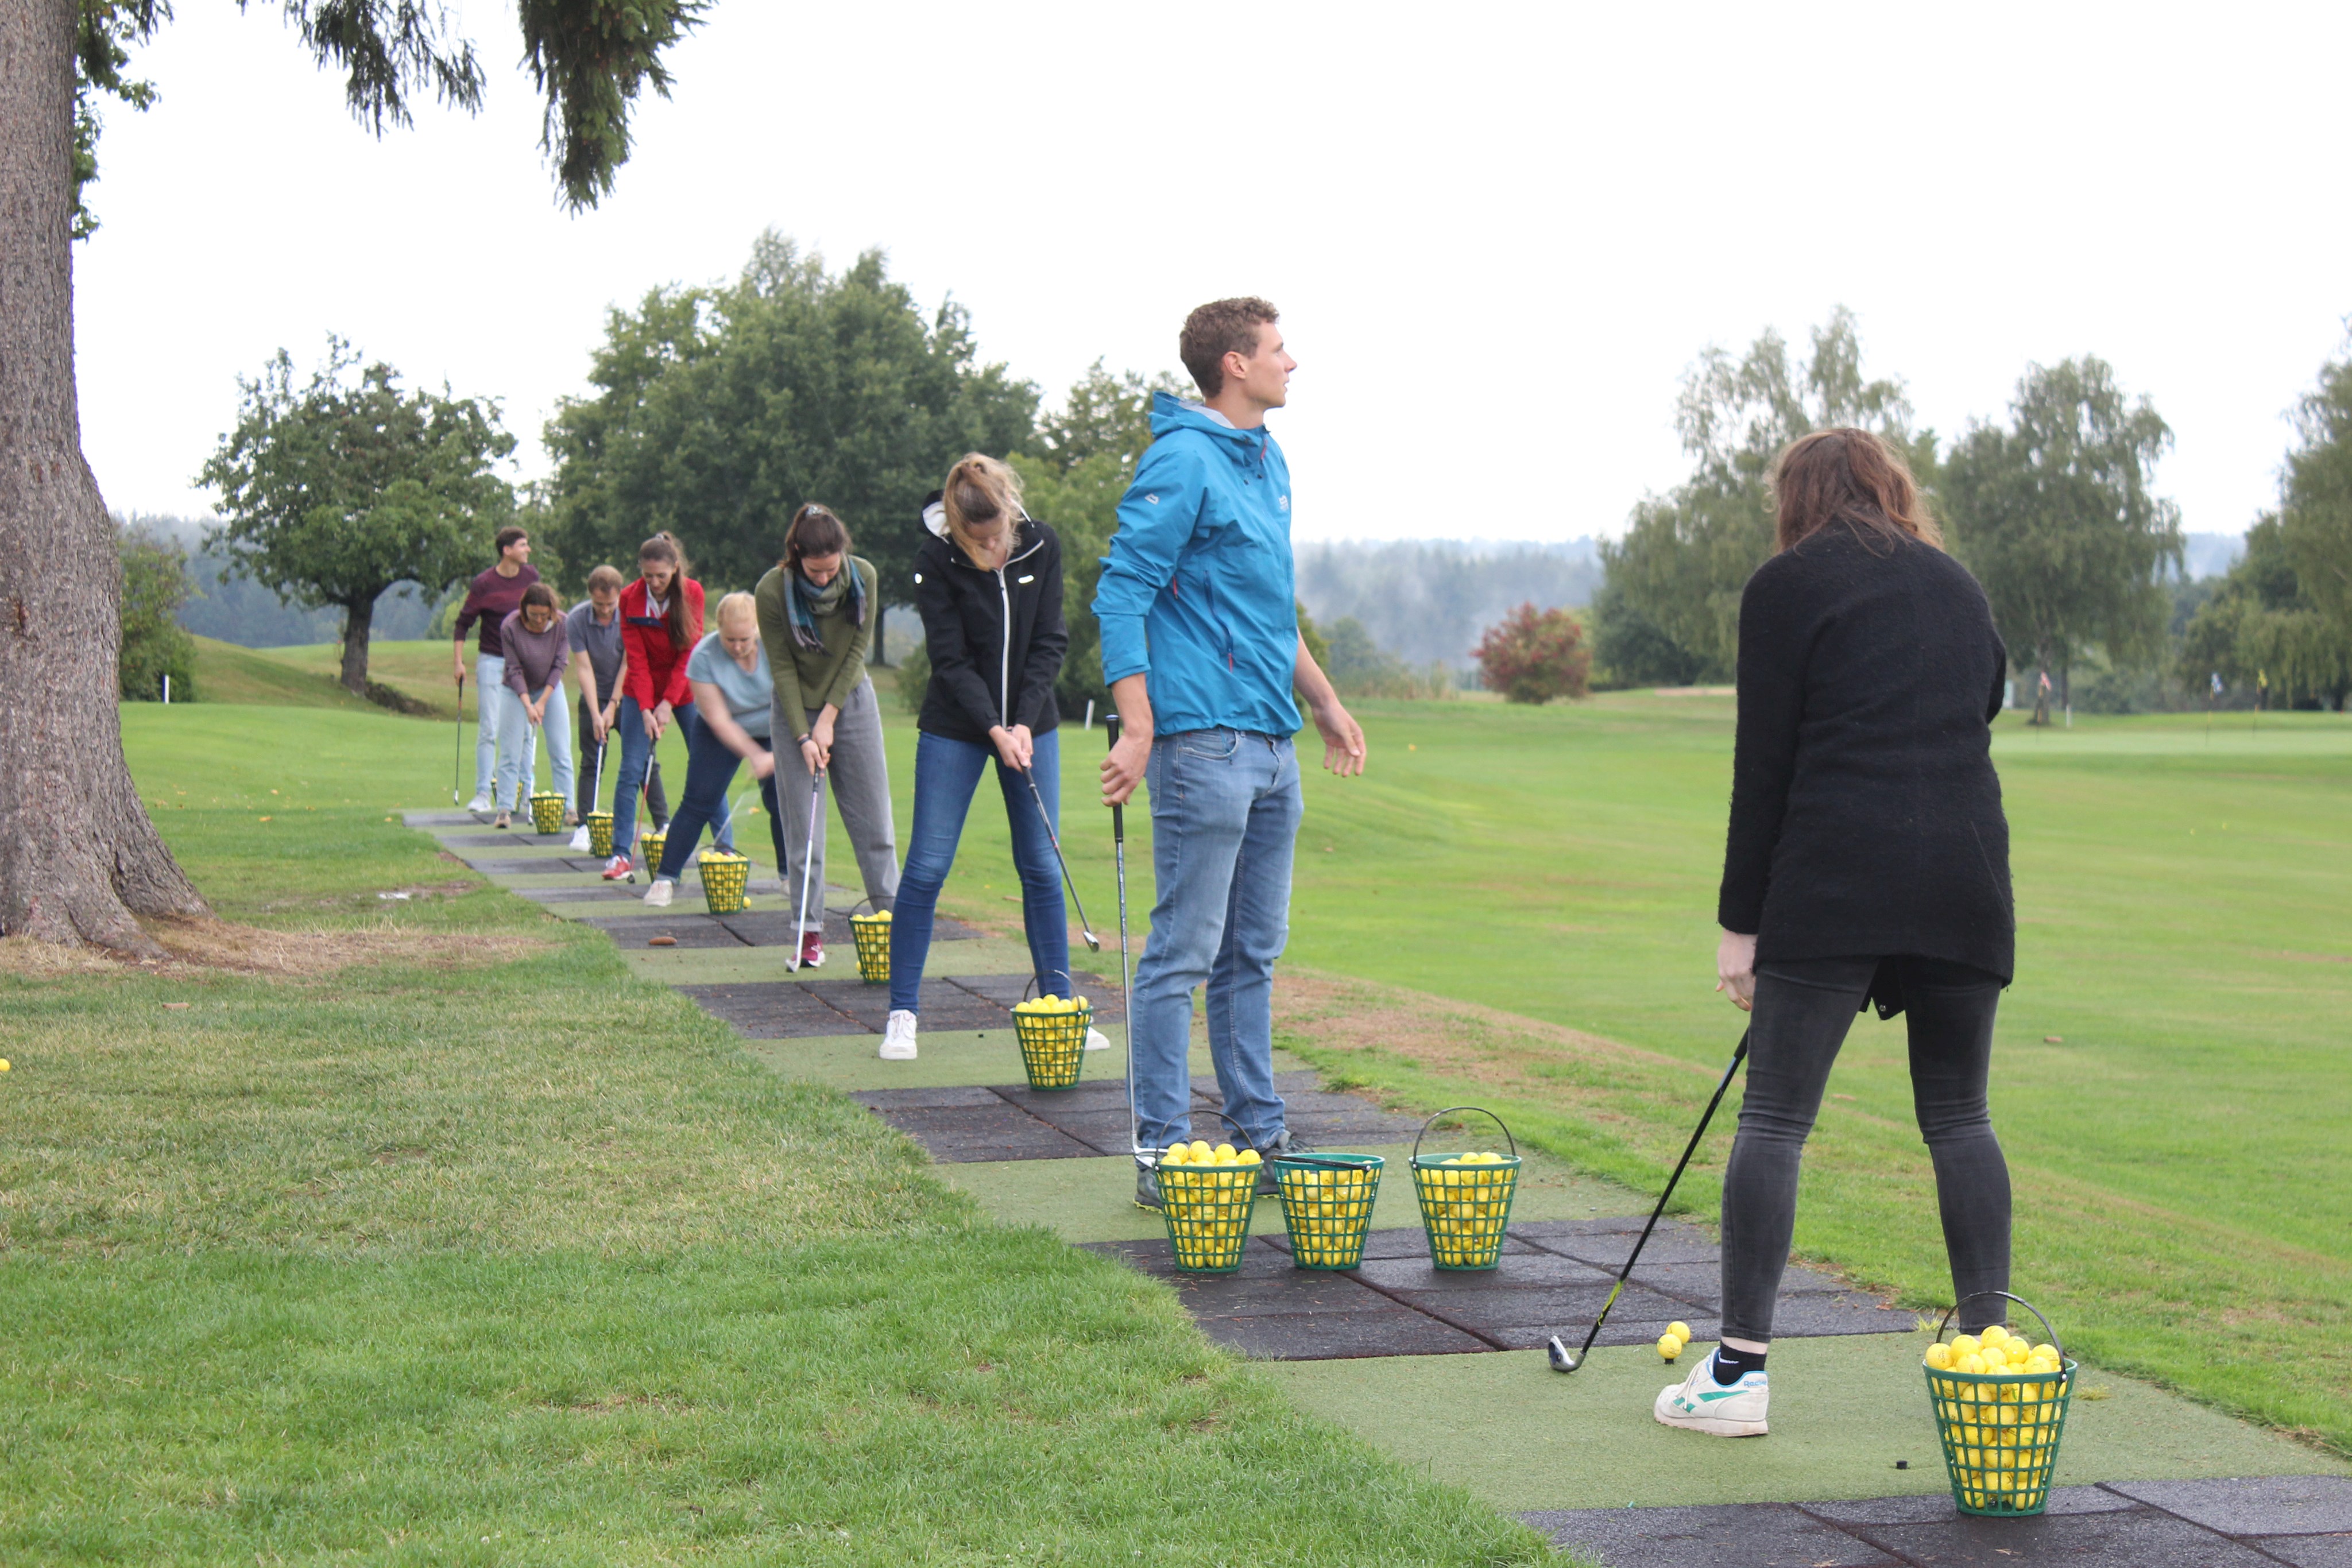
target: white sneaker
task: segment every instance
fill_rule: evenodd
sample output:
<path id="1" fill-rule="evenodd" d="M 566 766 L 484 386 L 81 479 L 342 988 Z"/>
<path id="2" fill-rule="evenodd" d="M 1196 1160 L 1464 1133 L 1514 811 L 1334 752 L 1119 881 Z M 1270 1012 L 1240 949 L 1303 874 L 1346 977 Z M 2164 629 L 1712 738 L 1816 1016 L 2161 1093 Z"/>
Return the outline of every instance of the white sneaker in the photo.
<path id="1" fill-rule="evenodd" d="M 1712 1352 L 1698 1362 L 1683 1383 L 1662 1389 L 1654 1405 L 1654 1415 L 1661 1424 L 1727 1437 L 1766 1435 L 1769 1430 L 1766 1417 L 1769 1399 L 1768 1374 L 1761 1371 L 1747 1373 L 1736 1383 L 1727 1386 L 1717 1384 L 1714 1375 L 1714 1355 Z"/>
<path id="2" fill-rule="evenodd" d="M 489 811 L 495 809 L 495 802 L 488 793 L 478 792 L 467 806 L 467 810 L 478 813 Z"/>
<path id="3" fill-rule="evenodd" d="M 884 1039 L 877 1051 L 879 1059 L 888 1061 L 912 1061 L 918 1058 L 917 1035 L 917 1013 L 905 1009 L 894 1009 L 887 1016 Z"/>
<path id="4" fill-rule="evenodd" d="M 583 823 L 576 831 L 567 846 L 569 851 L 575 853 L 584 853 L 592 848 L 588 828 Z"/>
<path id="5" fill-rule="evenodd" d="M 667 907 L 672 902 L 674 884 L 670 879 L 656 878 L 648 888 L 642 901 L 646 906 L 655 908 Z"/>
<path id="6" fill-rule="evenodd" d="M 1098 1030 L 1090 1027 L 1087 1030 L 1084 1049 L 1090 1051 L 1108 1049 L 1110 1043 L 1105 1034 Z"/>

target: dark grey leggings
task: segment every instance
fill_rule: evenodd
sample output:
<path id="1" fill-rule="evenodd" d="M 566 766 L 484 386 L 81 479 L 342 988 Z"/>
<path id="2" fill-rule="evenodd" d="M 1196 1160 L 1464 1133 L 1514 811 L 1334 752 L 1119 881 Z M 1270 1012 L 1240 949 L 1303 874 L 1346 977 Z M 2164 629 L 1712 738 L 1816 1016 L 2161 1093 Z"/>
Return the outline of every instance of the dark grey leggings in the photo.
<path id="1" fill-rule="evenodd" d="M 1769 1343 L 1778 1292 L 1791 1240 L 1803 1145 L 1813 1124 L 1832 1064 L 1881 960 L 1864 957 L 1772 963 L 1759 966 L 1750 1026 L 1748 1079 L 1724 1183 L 1722 1215 L 1723 1335 Z M 2006 1165 L 1989 1117 L 1987 1086 L 1993 1026 L 2001 983 L 1996 976 L 1969 967 L 1923 958 L 1897 957 L 1906 1019 L 1916 1119 L 1932 1157 L 1956 1298 L 2009 1287 L 2011 1192 Z M 2002 1318 L 2002 1303 L 1994 1298 L 1964 1305 L 1961 1322 L 1970 1330 Z"/>

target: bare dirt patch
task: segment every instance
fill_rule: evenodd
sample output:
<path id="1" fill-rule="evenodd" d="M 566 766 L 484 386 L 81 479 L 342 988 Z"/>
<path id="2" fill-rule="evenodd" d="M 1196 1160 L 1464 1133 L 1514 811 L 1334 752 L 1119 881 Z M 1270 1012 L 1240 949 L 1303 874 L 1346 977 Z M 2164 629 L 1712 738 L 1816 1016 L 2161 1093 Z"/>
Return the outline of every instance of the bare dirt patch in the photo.
<path id="1" fill-rule="evenodd" d="M 275 977 L 299 978 L 328 974 L 359 964 L 401 962 L 444 969 L 507 963 L 540 951 L 547 945 L 532 937 L 506 935 L 415 932 L 390 925 L 335 930 L 274 930 L 209 918 L 148 920 L 142 926 L 167 955 L 163 958 L 129 956 L 92 946 L 67 946 L 26 937 L 0 937 L 0 973 L 28 978 L 134 973 L 191 976 L 212 971 Z"/>

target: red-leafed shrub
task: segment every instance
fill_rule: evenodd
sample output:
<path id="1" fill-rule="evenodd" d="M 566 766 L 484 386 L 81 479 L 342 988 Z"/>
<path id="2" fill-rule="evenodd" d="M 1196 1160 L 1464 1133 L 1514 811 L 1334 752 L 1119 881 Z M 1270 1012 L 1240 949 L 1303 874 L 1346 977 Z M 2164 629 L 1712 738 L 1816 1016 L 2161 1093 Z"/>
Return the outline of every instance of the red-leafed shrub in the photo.
<path id="1" fill-rule="evenodd" d="M 1570 611 L 1560 608 L 1539 612 L 1531 601 L 1519 607 L 1486 632 L 1475 653 L 1486 688 L 1501 692 L 1508 701 L 1538 705 L 1560 696 L 1580 698 L 1587 695 L 1591 656 L 1580 623 Z"/>

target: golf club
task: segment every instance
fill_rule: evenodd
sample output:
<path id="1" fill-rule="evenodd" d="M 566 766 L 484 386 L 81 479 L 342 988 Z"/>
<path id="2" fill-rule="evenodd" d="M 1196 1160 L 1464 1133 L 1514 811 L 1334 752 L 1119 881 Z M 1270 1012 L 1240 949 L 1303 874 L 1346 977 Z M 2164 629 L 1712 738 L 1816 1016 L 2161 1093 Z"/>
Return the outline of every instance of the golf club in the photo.
<path id="1" fill-rule="evenodd" d="M 1079 915 L 1083 936 L 1090 950 L 1100 951 L 1100 940 L 1092 930 L 1066 858 L 1060 847 L 1052 820 L 1046 810 L 1041 791 L 1034 779 L 1033 768 L 1025 768 L 1021 770 L 1035 802 L 1074 904 Z"/>
<path id="2" fill-rule="evenodd" d="M 800 967 L 800 956 L 805 946 L 805 920 L 813 876 L 814 847 L 821 819 L 824 770 L 819 768 L 814 772 L 811 781 L 811 807 L 808 837 L 803 858 L 803 886 L 799 905 L 799 913 L 793 936 L 793 956 L 788 964 L 788 971 L 795 974 Z"/>
<path id="3" fill-rule="evenodd" d="M 1550 1337 L 1548 1346 L 1549 1364 L 1556 1373 L 1573 1373 L 1582 1365 L 1684 1171 L 1687 1166 L 1748 1050 L 1749 1033 L 1744 1030 L 1729 1063 L 1645 1226 L 1614 1283 L 1581 1347 L 1572 1355 L 1558 1335 Z"/>
<path id="4" fill-rule="evenodd" d="M 457 702 L 456 715 L 456 752 L 453 761 L 453 807 L 463 801 L 461 789 L 463 742 L 463 703 L 464 677 L 461 673 L 457 677 Z"/>
<path id="5" fill-rule="evenodd" d="M 1126 877 L 1122 804 L 1112 804 L 1112 811 L 1121 969 L 1122 1001 L 1128 1045 L 1126 1056 L 1126 1092 L 1130 1127 L 1130 1151 L 1140 1167 L 1156 1163 L 1142 1146 L 1135 1110 L 1134 1080 L 1134 1020 L 1129 958 L 1127 881 Z M 1118 742 L 1121 719 L 1115 711 L 1106 717 L 1108 741 L 1114 749 Z"/>

